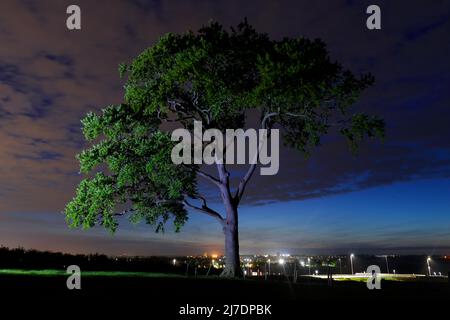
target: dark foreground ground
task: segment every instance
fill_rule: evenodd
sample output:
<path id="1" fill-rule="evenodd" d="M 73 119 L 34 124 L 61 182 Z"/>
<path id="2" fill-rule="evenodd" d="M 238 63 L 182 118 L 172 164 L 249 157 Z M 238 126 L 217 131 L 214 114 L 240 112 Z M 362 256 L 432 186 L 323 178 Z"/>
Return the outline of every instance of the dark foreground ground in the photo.
<path id="1" fill-rule="evenodd" d="M 57 308 L 63 309 L 64 314 L 76 312 L 84 314 L 90 309 L 104 317 L 105 313 L 112 314 L 112 318 L 123 318 L 119 313 L 126 315 L 126 319 L 136 319 L 132 315 L 145 310 L 146 319 L 299 319 L 309 312 L 317 313 L 317 319 L 333 317 L 338 313 L 349 313 L 348 319 L 359 319 L 368 313 L 379 314 L 384 309 L 389 309 L 389 315 L 397 314 L 396 318 L 415 313 L 418 307 L 425 309 L 447 308 L 450 297 L 450 283 L 445 279 L 432 279 L 410 282 L 382 281 L 381 290 L 368 290 L 365 282 L 347 281 L 335 281 L 330 288 L 324 280 L 303 278 L 295 284 L 279 280 L 228 280 L 216 278 L 188 277 L 172 275 L 157 275 L 148 277 L 132 276 L 82 276 L 81 290 L 68 290 L 66 286 L 67 275 L 19 275 L 1 274 L 0 279 L 0 306 L 5 307 L 15 305 L 13 309 L 16 314 L 22 311 L 46 315 Z M 237 309 L 245 312 L 250 304 L 270 305 L 270 314 L 234 314 L 230 316 L 228 305 L 244 305 L 245 309 Z M 214 313 L 209 316 L 203 314 L 191 315 L 184 315 L 180 312 L 187 306 L 191 307 L 208 306 L 214 307 Z M 32 303 L 39 307 L 31 307 Z M 363 310 L 357 312 L 358 307 Z"/>
<path id="2" fill-rule="evenodd" d="M 450 301 L 450 283 L 445 279 L 434 279 L 415 281 L 382 281 L 380 290 L 368 290 L 365 282 L 345 281 L 335 281 L 330 288 L 325 280 L 303 278 L 296 283 L 274 280 L 269 281 L 259 280 L 228 280 L 215 277 L 189 277 L 164 275 L 152 277 L 102 276 L 84 276 L 81 280 L 81 290 L 69 290 L 66 286 L 67 276 L 0 275 L 0 291 L 2 295 L 6 294 L 10 297 L 18 296 L 22 298 L 45 299 L 81 300 L 95 298 L 109 298 L 120 297 L 136 300 L 142 299 L 163 300 L 168 297 L 171 301 L 186 302 L 212 302 L 228 303 L 260 301 L 354 301 L 374 300 L 381 301 L 422 301 L 426 300 L 435 301 L 445 300 Z"/>

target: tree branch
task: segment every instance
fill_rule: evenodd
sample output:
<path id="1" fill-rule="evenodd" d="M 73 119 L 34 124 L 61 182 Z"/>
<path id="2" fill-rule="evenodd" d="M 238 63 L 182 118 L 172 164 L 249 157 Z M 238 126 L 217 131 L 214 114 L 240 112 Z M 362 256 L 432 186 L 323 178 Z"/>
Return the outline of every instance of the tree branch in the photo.
<path id="1" fill-rule="evenodd" d="M 215 218 L 223 225 L 225 221 L 223 217 L 217 212 L 206 205 L 206 201 L 203 197 L 199 196 L 188 196 L 192 198 L 201 200 L 203 203 L 202 207 L 195 206 L 185 199 L 183 201 L 185 205 L 191 208 Z"/>
<path id="2" fill-rule="evenodd" d="M 120 212 L 114 213 L 114 216 L 123 216 L 129 213 L 131 213 L 135 211 L 134 209 L 128 209 L 124 210 Z"/>
<path id="3" fill-rule="evenodd" d="M 257 153 L 256 153 L 251 165 L 245 175 L 241 180 L 235 194 L 234 199 L 235 203 L 238 204 L 241 200 L 243 196 L 245 189 L 257 166 L 257 160 L 259 155 L 260 149 L 258 149 Z M 269 113 L 266 113 L 265 115 L 261 121 L 261 127 L 262 129 L 266 129 L 266 123 L 267 121 L 270 117 L 278 115 L 278 112 L 273 112 Z"/>
<path id="4" fill-rule="evenodd" d="M 196 170 L 196 173 L 203 177 L 204 178 L 215 184 L 220 187 L 220 180 L 219 180 L 211 175 L 207 173 L 200 170 Z"/>
<path id="5" fill-rule="evenodd" d="M 284 113 L 284 114 L 292 117 L 296 117 L 307 118 L 309 117 L 303 114 L 296 114 L 288 112 Z"/>
<path id="6" fill-rule="evenodd" d="M 182 164 L 182 165 L 198 174 L 200 176 L 208 180 L 213 183 L 219 187 L 220 187 L 220 180 L 215 177 L 214 176 L 203 171 L 199 169 L 195 169 L 194 167 L 184 164 Z"/>

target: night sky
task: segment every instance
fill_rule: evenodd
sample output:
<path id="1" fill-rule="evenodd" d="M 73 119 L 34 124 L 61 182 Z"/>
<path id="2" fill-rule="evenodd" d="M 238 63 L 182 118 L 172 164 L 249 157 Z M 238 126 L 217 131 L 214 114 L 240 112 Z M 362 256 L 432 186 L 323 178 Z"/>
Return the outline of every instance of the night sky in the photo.
<path id="1" fill-rule="evenodd" d="M 123 101 L 123 81 L 118 77 L 117 64 L 129 61 L 167 32 L 183 32 L 189 29 L 195 30 L 213 18 L 228 27 L 237 24 L 245 17 L 259 31 L 266 32 L 276 40 L 284 36 L 321 38 L 327 43 L 332 57 L 356 73 L 372 72 L 377 83 L 364 93 L 357 105 L 359 109 L 383 117 L 388 125 L 385 143 L 368 141 L 356 157 L 350 153 L 344 141 L 330 135 L 308 160 L 291 150 L 282 150 L 278 176 L 257 177 L 251 181 L 240 214 L 241 253 L 304 253 L 349 252 L 450 253 L 450 1 L 444 1 L 200 1 L 61 1 L 1 0 L 0 8 L 0 245 L 70 252 L 98 252 L 110 254 L 159 254 L 168 255 L 222 252 L 223 236 L 219 224 L 212 218 L 192 212 L 186 226 L 176 235 L 169 226 L 165 234 L 155 234 L 151 227 L 144 225 L 132 226 L 124 220 L 114 237 L 99 228 L 87 231 L 71 230 L 65 225 L 63 207 L 74 195 L 75 187 L 81 178 L 75 156 L 85 146 L 80 129 L 80 119 L 87 113 Z M 382 8 L 382 30 L 369 31 L 366 27 L 366 6 L 376 3 Z M 82 31 L 69 31 L 66 27 L 66 7 L 78 3 L 82 12 Z M 213 207 L 220 210 L 222 204 L 216 203 Z"/>

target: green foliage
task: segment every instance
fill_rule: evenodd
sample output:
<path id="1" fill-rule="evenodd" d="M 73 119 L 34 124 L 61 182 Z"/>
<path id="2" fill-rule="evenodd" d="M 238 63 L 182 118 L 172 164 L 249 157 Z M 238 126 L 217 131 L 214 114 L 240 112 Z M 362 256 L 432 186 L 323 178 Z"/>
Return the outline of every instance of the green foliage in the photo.
<path id="1" fill-rule="evenodd" d="M 380 119 L 376 117 L 370 117 L 364 114 L 354 114 L 350 120 L 350 125 L 341 129 L 341 133 L 346 137 L 350 146 L 353 151 L 356 151 L 358 145 L 363 139 L 366 135 L 369 137 L 376 137 L 384 139 L 385 134 L 384 129 L 385 125 L 384 120 Z"/>
<path id="2" fill-rule="evenodd" d="M 165 222 L 173 215 L 177 231 L 187 218 L 182 199 L 197 196 L 196 166 L 175 166 L 170 159 L 170 152 L 173 144 L 161 125 L 166 122 L 175 121 L 190 129 L 194 119 L 202 122 L 205 128 L 217 128 L 221 130 L 244 127 L 248 110 L 253 109 L 260 113 L 265 127 L 270 128 L 275 126 L 281 128 L 285 144 L 308 154 L 313 147 L 319 145 L 322 137 L 335 125 L 354 150 L 364 137 L 384 136 L 384 120 L 350 111 L 350 107 L 374 80 L 370 74 L 357 77 L 336 62 L 331 61 L 325 45 L 321 40 L 297 39 L 286 38 L 279 41 L 271 40 L 266 34 L 258 33 L 245 21 L 227 32 L 216 22 L 200 29 L 197 33 L 167 34 L 130 63 L 119 65 L 120 76 L 126 78 L 124 103 L 107 107 L 100 114 L 90 113 L 82 120 L 83 133 L 87 141 L 98 142 L 78 155 L 81 172 L 87 174 L 95 169 L 103 171 L 81 181 L 76 196 L 67 206 L 65 211 L 69 224 L 74 227 L 91 227 L 98 223 L 113 231 L 117 228 L 116 212 L 119 207 L 131 207 L 130 217 L 133 222 L 145 221 L 162 231 Z"/>
<path id="3" fill-rule="evenodd" d="M 111 231 L 115 231 L 117 227 L 117 207 L 131 207 L 130 214 L 130 220 L 136 223 L 143 220 L 150 224 L 156 225 L 157 231 L 163 230 L 164 223 L 170 218 L 169 212 L 174 218 L 175 229 L 179 230 L 188 217 L 182 203 L 185 194 L 192 195 L 196 194 L 195 174 L 192 170 L 175 165 L 171 162 L 170 155 L 173 144 L 168 133 L 158 129 L 159 121 L 155 121 L 153 117 L 133 112 L 129 106 L 123 104 L 105 108 L 101 115 L 88 114 L 83 121 L 83 131 L 87 140 L 93 140 L 102 136 L 102 140 L 88 149 L 82 151 L 78 156 L 82 173 L 88 173 L 100 166 L 104 172 L 97 172 L 93 178 L 85 178 L 80 184 L 77 190 L 76 196 L 66 207 L 65 211 L 67 220 L 70 226 L 88 228 L 98 223 Z"/>

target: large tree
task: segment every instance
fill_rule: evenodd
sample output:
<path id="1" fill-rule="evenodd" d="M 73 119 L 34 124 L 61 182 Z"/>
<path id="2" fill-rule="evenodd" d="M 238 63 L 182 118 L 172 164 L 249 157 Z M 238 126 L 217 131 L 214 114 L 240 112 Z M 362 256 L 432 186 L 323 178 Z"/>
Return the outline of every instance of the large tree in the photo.
<path id="1" fill-rule="evenodd" d="M 351 111 L 350 107 L 364 90 L 374 82 L 370 73 L 357 77 L 336 62 L 331 61 L 324 42 L 304 38 L 272 40 L 266 34 L 257 32 L 245 21 L 229 31 L 225 30 L 217 23 L 211 23 L 195 33 L 167 34 L 131 62 L 120 66 L 120 75 L 126 77 L 124 100 L 123 104 L 107 106 L 100 114 L 90 113 L 82 120 L 84 137 L 94 145 L 78 154 L 82 173 L 90 174 L 79 185 L 75 197 L 64 209 L 69 226 L 88 228 L 99 224 L 112 231 L 118 227 L 117 216 L 128 215 L 133 222 L 144 221 L 162 231 L 166 222 L 172 217 L 176 231 L 187 221 L 189 208 L 210 216 L 221 224 L 225 237 L 225 253 L 226 265 L 223 276 L 240 276 L 242 272 L 240 266 L 238 232 L 238 209 L 257 164 L 249 164 L 244 174 L 233 187 L 230 182 L 230 168 L 219 162 L 215 164 L 216 175 L 199 165 L 174 164 L 171 160 L 171 150 L 175 143 L 164 123 L 173 122 L 192 131 L 193 120 L 201 121 L 204 130 L 214 128 L 221 130 L 244 128 L 249 113 L 259 116 L 261 129 L 279 128 L 285 144 L 304 153 L 309 153 L 334 126 L 345 137 L 353 149 L 366 136 L 382 136 L 384 132 L 384 120 Z M 224 205 L 224 213 L 213 210 L 199 191 L 197 178 L 202 178 L 216 186 Z"/>

